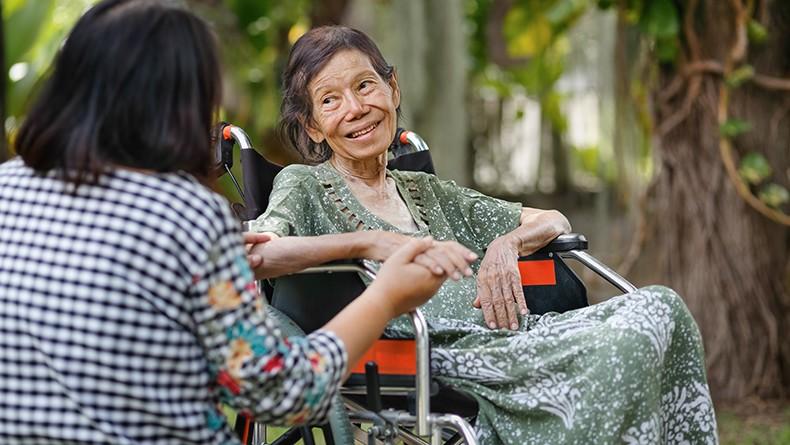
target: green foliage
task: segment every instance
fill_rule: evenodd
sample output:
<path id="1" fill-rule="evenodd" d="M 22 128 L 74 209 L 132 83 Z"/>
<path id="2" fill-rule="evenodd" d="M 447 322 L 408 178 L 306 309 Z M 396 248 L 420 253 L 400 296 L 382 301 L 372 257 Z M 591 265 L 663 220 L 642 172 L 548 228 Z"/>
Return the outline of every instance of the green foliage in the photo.
<path id="1" fill-rule="evenodd" d="M 54 0 L 44 0 L 33 2 L 26 2 L 19 0 L 5 2 L 3 6 L 3 16 L 5 20 L 5 48 L 6 62 L 17 62 L 33 47 L 41 30 L 49 19 L 54 9 Z"/>
<path id="2" fill-rule="evenodd" d="M 741 159 L 738 171 L 740 175 L 747 183 L 755 185 L 760 183 L 772 175 L 772 168 L 764 156 L 758 153 L 749 153 Z"/>
<path id="3" fill-rule="evenodd" d="M 676 37 L 678 33 L 680 19 L 676 8 L 671 0 L 651 0 L 644 3 L 644 8 L 640 17 L 639 25 L 643 32 L 648 35 L 660 39 L 666 39 Z"/>
<path id="4" fill-rule="evenodd" d="M 721 124 L 719 130 L 721 135 L 728 138 L 733 138 L 737 136 L 747 132 L 751 130 L 752 126 L 749 122 L 733 118 L 732 118 Z"/>
<path id="5" fill-rule="evenodd" d="M 45 76 L 64 38 L 82 12 L 97 0 L 65 0 L 56 2 L 52 0 L 27 1 L 21 0 L 6 0 L 2 5 L 3 11 L 5 46 L 5 65 L 8 72 L 5 77 L 7 95 L 6 112 L 7 120 L 4 124 L 9 132 L 9 138 L 13 139 L 14 134 L 23 117 L 36 88 Z"/>
<path id="6" fill-rule="evenodd" d="M 762 44 L 766 42 L 768 38 L 768 32 L 766 28 L 756 20 L 753 19 L 748 22 L 747 29 L 748 37 L 750 42 L 756 44 Z"/>
<path id="7" fill-rule="evenodd" d="M 758 198 L 767 205 L 774 208 L 779 208 L 790 201 L 790 194 L 787 189 L 780 185 L 775 183 L 769 183 L 762 187 L 758 193 Z"/>
<path id="8" fill-rule="evenodd" d="M 735 88 L 741 85 L 745 82 L 753 78 L 755 73 L 753 66 L 747 64 L 739 67 L 726 76 L 725 81 L 728 86 Z"/>
<path id="9" fill-rule="evenodd" d="M 577 161 L 580 168 L 591 175 L 598 175 L 600 171 L 599 164 L 601 162 L 600 155 L 600 148 L 596 146 L 592 146 L 590 147 L 573 147 L 574 156 Z"/>
<path id="10" fill-rule="evenodd" d="M 652 0 L 644 3 L 644 8 L 639 18 L 639 25 L 641 30 L 648 36 L 654 39 L 655 43 L 655 51 L 658 58 L 661 62 L 672 62 L 676 59 L 679 50 L 678 46 L 677 37 L 680 25 L 680 21 L 678 11 L 671 0 Z"/>

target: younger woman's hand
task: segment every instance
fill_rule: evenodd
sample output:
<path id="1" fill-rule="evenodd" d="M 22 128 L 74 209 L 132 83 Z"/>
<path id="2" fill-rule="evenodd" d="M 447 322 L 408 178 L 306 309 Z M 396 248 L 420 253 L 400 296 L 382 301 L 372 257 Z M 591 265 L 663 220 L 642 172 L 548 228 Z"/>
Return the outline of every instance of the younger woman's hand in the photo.
<path id="1" fill-rule="evenodd" d="M 252 248 L 256 245 L 268 242 L 272 238 L 268 234 L 252 232 L 244 232 L 243 237 L 247 256 L 247 260 L 252 270 L 254 270 L 263 265 L 263 260 L 261 256 L 251 252 Z"/>
<path id="2" fill-rule="evenodd" d="M 416 258 L 432 247 L 433 243 L 432 237 L 425 238 L 413 238 L 390 256 L 383 264 L 371 286 L 379 288 L 381 296 L 386 294 L 393 318 L 421 305 L 433 296 L 446 278 L 446 275 L 437 275 L 424 266 L 416 262 Z"/>

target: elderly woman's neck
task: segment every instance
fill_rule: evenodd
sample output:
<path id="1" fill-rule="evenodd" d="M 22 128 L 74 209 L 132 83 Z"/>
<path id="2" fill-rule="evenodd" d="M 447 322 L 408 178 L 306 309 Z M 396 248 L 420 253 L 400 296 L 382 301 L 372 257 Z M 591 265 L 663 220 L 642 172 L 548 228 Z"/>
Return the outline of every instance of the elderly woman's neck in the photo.
<path id="1" fill-rule="evenodd" d="M 360 182 L 372 187 L 379 187 L 383 186 L 386 180 L 386 154 L 373 159 L 363 160 L 355 160 L 343 158 L 339 156 L 334 156 L 329 160 L 332 165 L 347 181 Z"/>

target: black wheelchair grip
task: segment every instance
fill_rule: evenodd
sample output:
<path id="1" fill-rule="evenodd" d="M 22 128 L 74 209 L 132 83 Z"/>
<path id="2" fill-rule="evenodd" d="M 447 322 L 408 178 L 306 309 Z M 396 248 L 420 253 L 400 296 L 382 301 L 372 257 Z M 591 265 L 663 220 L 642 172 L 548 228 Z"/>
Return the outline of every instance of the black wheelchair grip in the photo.
<path id="1" fill-rule="evenodd" d="M 377 363 L 370 361 L 365 364 L 365 366 L 367 401 L 369 409 L 375 412 L 379 412 L 383 409 L 382 405 L 380 380 Z"/>

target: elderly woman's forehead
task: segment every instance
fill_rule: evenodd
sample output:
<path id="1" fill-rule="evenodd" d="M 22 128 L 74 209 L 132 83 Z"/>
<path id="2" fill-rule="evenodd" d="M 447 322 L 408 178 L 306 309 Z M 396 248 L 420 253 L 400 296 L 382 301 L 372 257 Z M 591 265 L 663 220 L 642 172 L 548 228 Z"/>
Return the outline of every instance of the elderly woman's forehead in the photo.
<path id="1" fill-rule="evenodd" d="M 332 80 L 355 75 L 362 71 L 375 71 L 369 56 L 358 50 L 352 49 L 348 49 L 336 52 L 327 63 L 311 80 L 309 84 L 311 90 L 320 86 L 324 83 L 331 82 Z"/>

